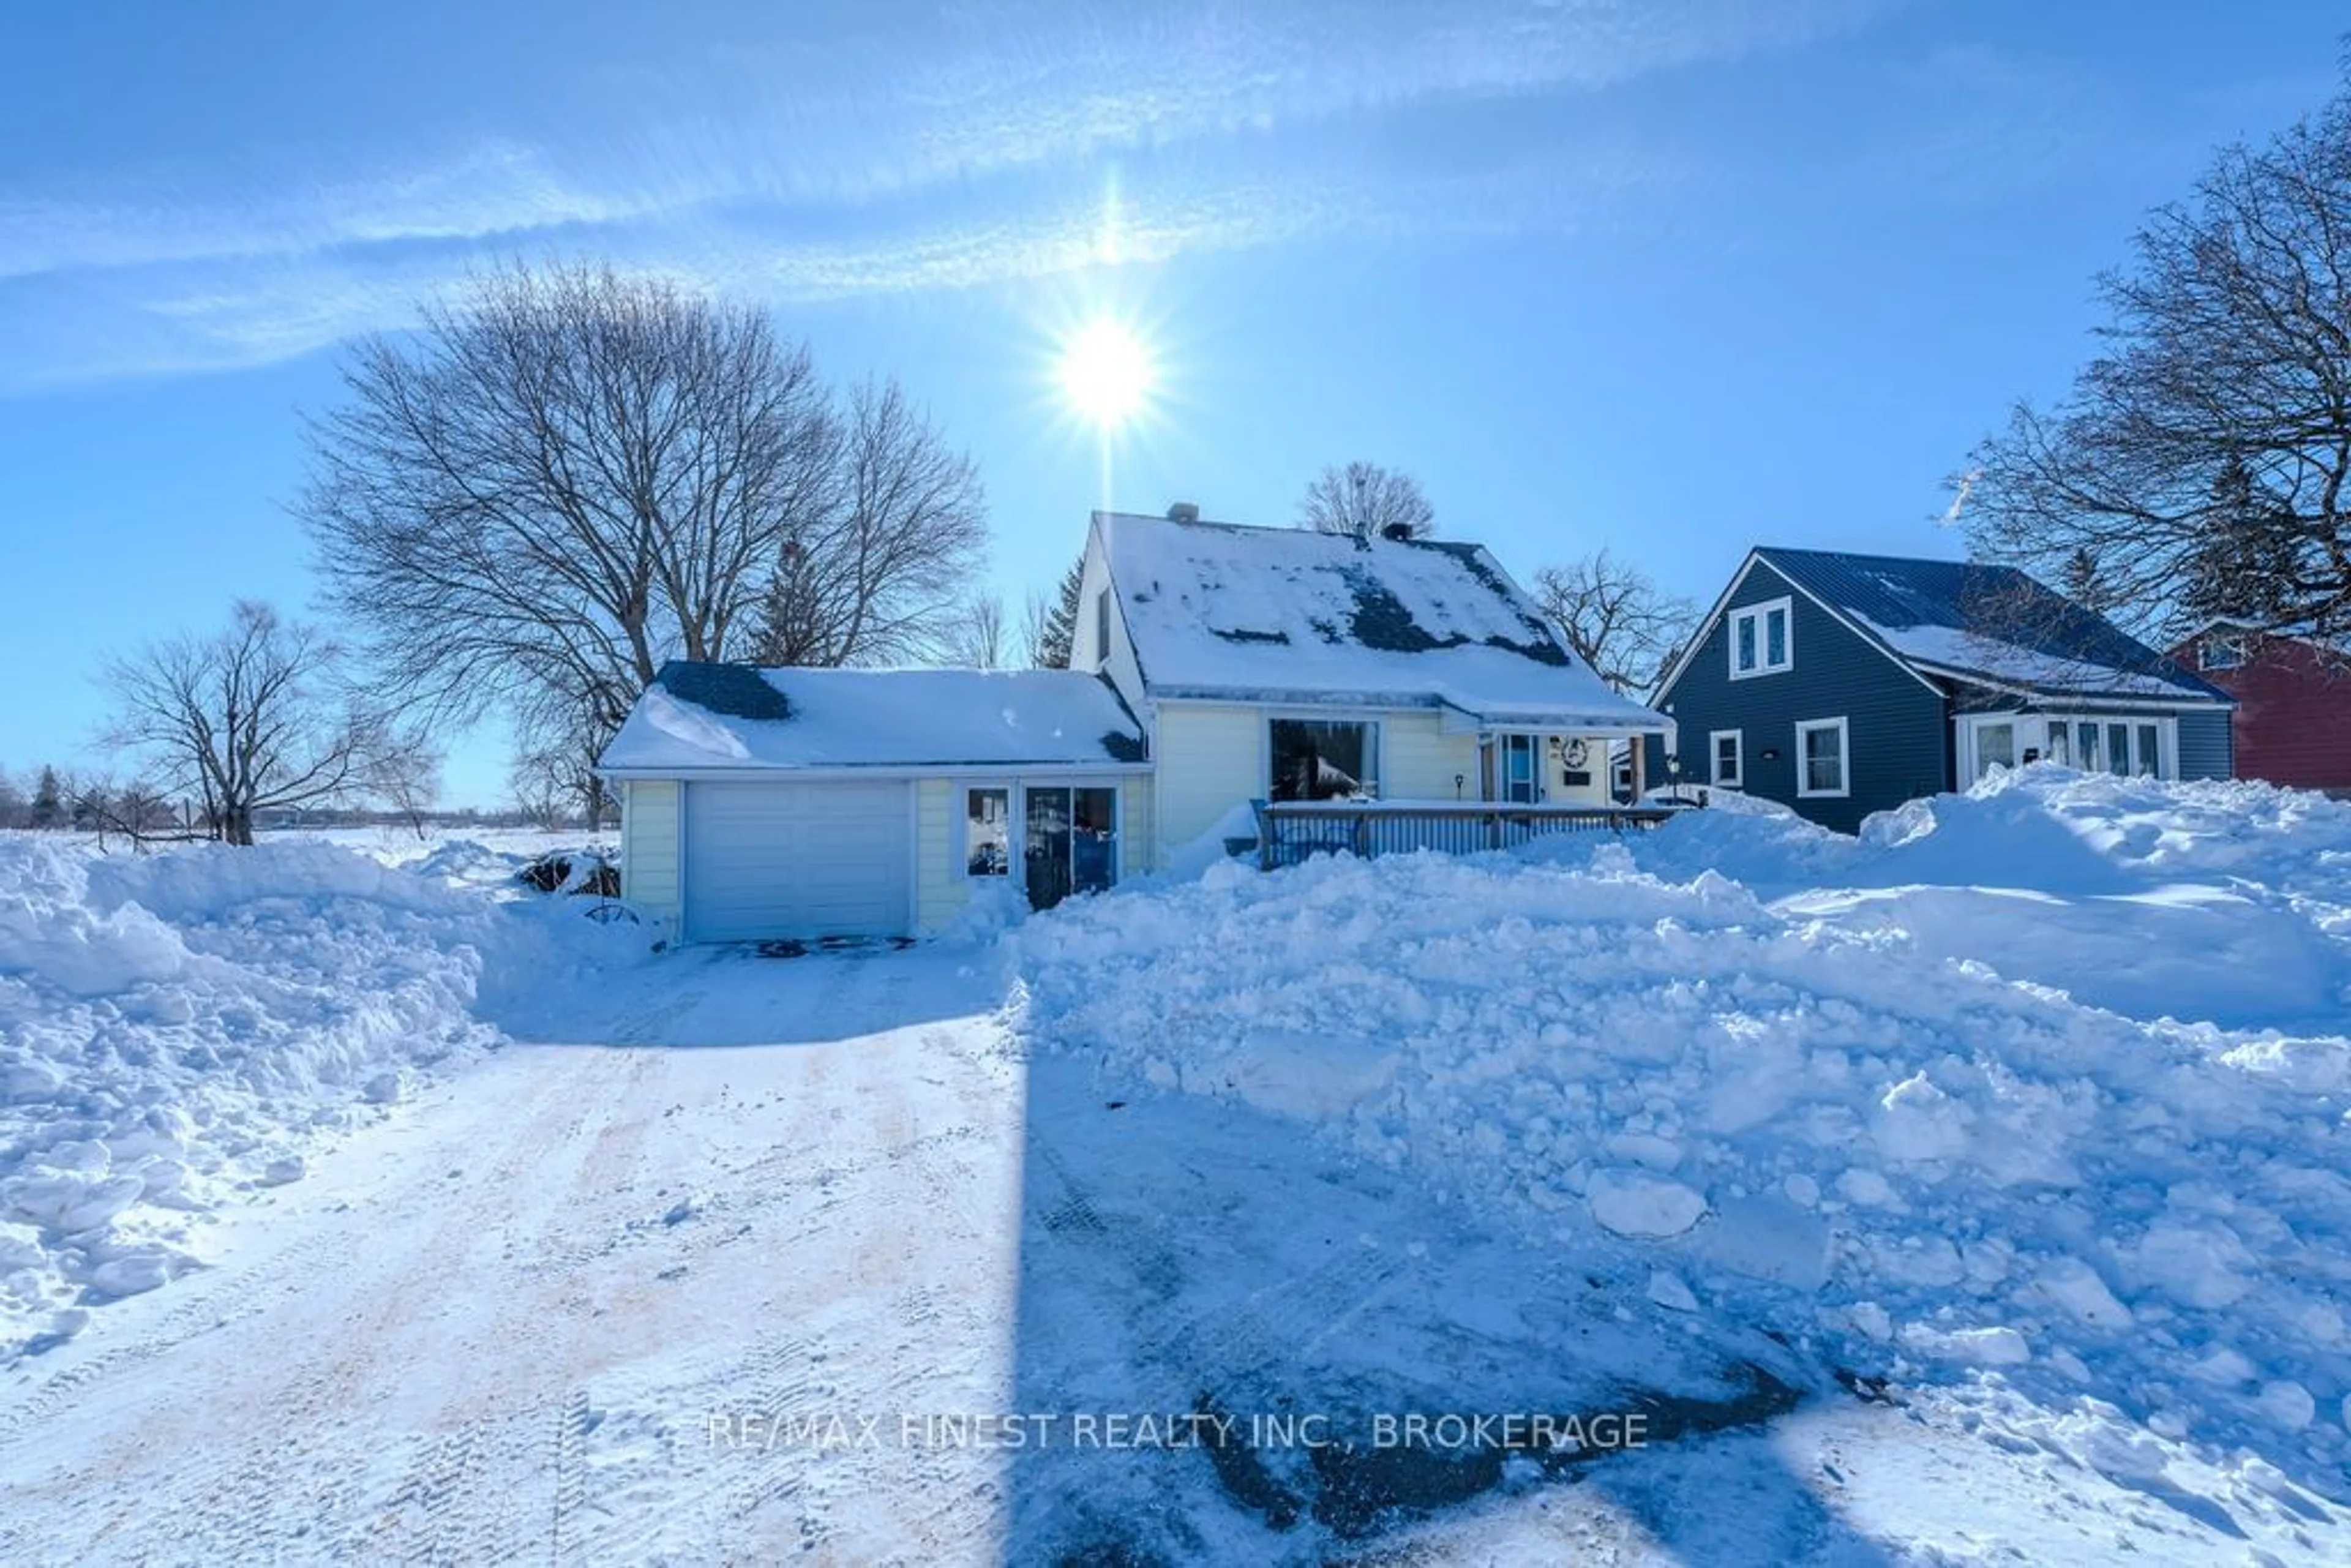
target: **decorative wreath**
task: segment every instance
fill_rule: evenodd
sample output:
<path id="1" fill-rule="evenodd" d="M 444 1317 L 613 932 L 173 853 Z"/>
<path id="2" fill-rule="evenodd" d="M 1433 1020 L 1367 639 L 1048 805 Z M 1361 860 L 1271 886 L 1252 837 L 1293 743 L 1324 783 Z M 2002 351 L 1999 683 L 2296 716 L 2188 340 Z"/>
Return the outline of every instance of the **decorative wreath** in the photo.
<path id="1" fill-rule="evenodd" d="M 1589 749 L 1588 739 L 1579 737 L 1569 740 L 1566 746 L 1563 758 L 1565 767 L 1572 769 L 1579 769 L 1584 767 L 1588 758 Z"/>

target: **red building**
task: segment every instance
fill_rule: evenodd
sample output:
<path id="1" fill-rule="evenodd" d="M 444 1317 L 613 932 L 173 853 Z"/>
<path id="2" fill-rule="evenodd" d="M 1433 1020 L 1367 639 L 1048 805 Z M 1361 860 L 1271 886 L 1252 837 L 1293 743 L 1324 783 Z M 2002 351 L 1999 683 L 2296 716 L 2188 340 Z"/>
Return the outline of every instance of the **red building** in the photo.
<path id="1" fill-rule="evenodd" d="M 2351 796 L 2351 643 L 2260 632 L 2217 621 L 2170 650 L 2170 658 L 2239 699 L 2233 723 L 2234 776 Z"/>

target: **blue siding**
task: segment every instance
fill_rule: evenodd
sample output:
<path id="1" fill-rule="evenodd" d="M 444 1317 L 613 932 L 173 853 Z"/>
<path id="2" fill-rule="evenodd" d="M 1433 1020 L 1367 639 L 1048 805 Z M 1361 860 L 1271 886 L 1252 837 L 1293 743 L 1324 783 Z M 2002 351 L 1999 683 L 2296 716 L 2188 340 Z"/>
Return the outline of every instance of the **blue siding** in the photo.
<path id="1" fill-rule="evenodd" d="M 2179 715 L 2177 732 L 2179 776 L 2186 779 L 2229 779 L 2233 774 L 2233 751 L 2231 713 L 2224 711 L 2184 711 Z"/>
<path id="2" fill-rule="evenodd" d="M 1792 587 L 1767 563 L 1758 560 L 1676 684 L 1659 694 L 1658 706 L 1677 722 L 1683 780 L 1705 785 L 1709 779 L 1708 734 L 1717 729 L 1742 731 L 1747 792 L 1785 803 L 1807 818 L 1836 831 L 1852 832 L 1866 815 L 1951 787 L 1950 727 L 1943 696 Z M 1729 611 L 1785 597 L 1792 599 L 1792 667 L 1786 672 L 1733 681 L 1729 676 Z M 1796 723 L 1843 716 L 1847 721 L 1849 797 L 1798 798 Z M 1662 746 L 1652 743 L 1647 777 L 1662 782 Z"/>

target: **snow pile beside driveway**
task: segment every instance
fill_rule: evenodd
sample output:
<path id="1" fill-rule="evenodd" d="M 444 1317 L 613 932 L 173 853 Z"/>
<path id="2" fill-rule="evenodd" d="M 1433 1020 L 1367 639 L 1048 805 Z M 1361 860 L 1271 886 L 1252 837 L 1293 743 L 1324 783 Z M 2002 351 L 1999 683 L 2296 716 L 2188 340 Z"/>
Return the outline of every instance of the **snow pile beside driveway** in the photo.
<path id="1" fill-rule="evenodd" d="M 1915 1385 L 1990 1378 L 2057 1408 L 2077 1401 L 2169 1438 L 2244 1447 L 2336 1480 L 2351 1450 L 2351 1176 L 2346 1176 L 2345 869 L 2351 810 L 2255 786 L 2167 786 L 2036 769 L 1879 820 L 1857 843 L 1775 817 L 1698 812 L 1627 841 L 1551 847 L 1547 858 L 1325 860 L 1272 875 L 1221 865 L 1196 883 L 1104 897 L 1029 923 L 1019 935 L 1026 1032 L 1050 1047 L 1097 1055 L 1111 1080 L 1236 1098 L 1290 1116 L 1645 1287 L 1655 1302 L 1777 1327 L 1836 1367 Z"/>
<path id="2" fill-rule="evenodd" d="M 319 1142 L 404 1095 L 419 1073 L 464 1060 L 496 1038 L 475 1016 L 478 1006 L 560 974 L 567 956 L 628 941 L 553 908 L 506 904 L 318 842 L 110 857 L 31 835 L 0 835 L 0 1354 L 79 1331 L 86 1305 L 153 1288 L 200 1261 L 203 1217 L 236 1194 L 297 1179 Z"/>

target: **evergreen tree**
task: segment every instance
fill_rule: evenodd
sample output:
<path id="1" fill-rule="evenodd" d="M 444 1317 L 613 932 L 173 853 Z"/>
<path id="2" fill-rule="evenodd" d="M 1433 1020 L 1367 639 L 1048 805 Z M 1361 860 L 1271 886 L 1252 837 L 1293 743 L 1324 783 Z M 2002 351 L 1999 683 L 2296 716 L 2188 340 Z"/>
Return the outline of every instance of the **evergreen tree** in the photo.
<path id="1" fill-rule="evenodd" d="M 1080 611 L 1084 561 L 1081 555 L 1068 570 L 1060 583 L 1056 599 L 1039 614 L 1032 612 L 1028 629 L 1031 664 L 1039 668 L 1068 668 L 1071 663 Z"/>
<path id="2" fill-rule="evenodd" d="M 53 767 L 44 767 L 31 805 L 30 826 L 36 829 L 52 829 L 63 826 L 65 821 L 65 808 L 62 785 Z"/>

